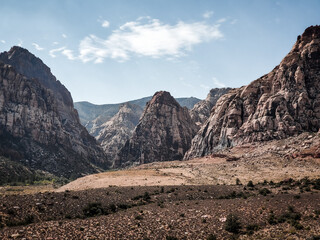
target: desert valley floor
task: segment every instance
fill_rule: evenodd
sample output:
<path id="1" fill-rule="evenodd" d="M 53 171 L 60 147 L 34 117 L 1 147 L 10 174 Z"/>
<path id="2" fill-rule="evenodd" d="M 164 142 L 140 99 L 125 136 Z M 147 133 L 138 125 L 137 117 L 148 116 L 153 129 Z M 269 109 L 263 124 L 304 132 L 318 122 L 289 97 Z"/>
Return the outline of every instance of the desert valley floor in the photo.
<path id="1" fill-rule="evenodd" d="M 1 189 L 0 202 L 1 224 L 6 226 L 0 230 L 0 239 L 319 239 L 320 227 L 320 184 L 319 177 L 320 159 L 314 156 L 318 151 L 317 146 L 320 140 L 319 134 L 303 134 L 284 140 L 232 148 L 215 155 L 193 160 L 155 163 L 148 164 L 117 171 L 111 171 L 83 177 L 57 189 L 43 187 L 29 187 L 30 194 L 20 187 L 5 187 Z M 234 214 L 239 217 L 241 228 L 238 233 L 232 233 L 225 230 L 227 214 Z M 303 140 L 305 145 L 297 144 Z"/>

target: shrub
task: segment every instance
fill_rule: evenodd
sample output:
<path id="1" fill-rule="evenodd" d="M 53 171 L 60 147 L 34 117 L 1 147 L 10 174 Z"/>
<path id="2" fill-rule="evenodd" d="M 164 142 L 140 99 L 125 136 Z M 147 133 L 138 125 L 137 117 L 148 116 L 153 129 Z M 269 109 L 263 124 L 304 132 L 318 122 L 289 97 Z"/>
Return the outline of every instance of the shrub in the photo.
<path id="1" fill-rule="evenodd" d="M 217 239 L 215 235 L 214 234 L 210 234 L 207 238 L 207 240 L 216 240 Z"/>
<path id="2" fill-rule="evenodd" d="M 271 193 L 271 191 L 270 190 L 266 188 L 263 188 L 259 190 L 259 193 L 264 196 L 266 196 L 266 195 Z"/>
<path id="3" fill-rule="evenodd" d="M 254 186 L 253 182 L 250 180 L 247 185 L 249 187 L 253 188 Z"/>
<path id="4" fill-rule="evenodd" d="M 228 215 L 226 221 L 225 226 L 225 230 L 229 232 L 237 234 L 241 228 L 241 224 L 237 215 L 231 213 L 231 214 Z"/>
<path id="5" fill-rule="evenodd" d="M 89 203 L 83 210 L 84 216 L 89 217 L 97 216 L 99 215 L 103 215 L 105 212 L 101 204 L 102 203 L 98 203 L 94 202 L 95 203 Z"/>
<path id="6" fill-rule="evenodd" d="M 236 180 L 236 185 L 242 185 L 240 179 L 238 177 Z"/>

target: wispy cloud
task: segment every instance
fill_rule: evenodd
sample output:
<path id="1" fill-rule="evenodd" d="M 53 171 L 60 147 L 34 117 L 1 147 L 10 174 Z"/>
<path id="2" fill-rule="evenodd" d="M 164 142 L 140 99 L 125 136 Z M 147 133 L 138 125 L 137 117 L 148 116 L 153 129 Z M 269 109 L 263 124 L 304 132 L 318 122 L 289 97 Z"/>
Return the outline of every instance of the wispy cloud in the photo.
<path id="1" fill-rule="evenodd" d="M 207 11 L 203 14 L 203 18 L 207 19 L 211 18 L 214 13 L 213 11 Z"/>
<path id="2" fill-rule="evenodd" d="M 218 20 L 217 23 L 221 23 L 226 22 L 227 19 L 226 18 L 222 18 Z"/>
<path id="3" fill-rule="evenodd" d="M 59 48 L 53 49 L 49 51 L 49 55 L 53 58 L 57 57 L 56 56 L 56 54 L 54 53 L 61 52 L 67 48 L 65 47 L 61 47 Z"/>
<path id="4" fill-rule="evenodd" d="M 226 85 L 219 81 L 217 78 L 214 77 L 212 78 L 214 85 L 217 85 L 215 86 L 223 88 L 226 87 Z"/>
<path id="5" fill-rule="evenodd" d="M 5 44 L 7 42 L 5 40 L 1 40 L 1 43 Z"/>
<path id="6" fill-rule="evenodd" d="M 79 58 L 84 62 L 93 61 L 96 63 L 100 63 L 106 58 L 116 59 L 119 61 L 127 61 L 132 55 L 145 56 L 156 58 L 163 57 L 179 57 L 184 56 L 186 52 L 191 51 L 193 46 L 206 41 L 221 39 L 223 35 L 219 28 L 220 24 L 212 25 L 202 22 L 186 23 L 181 21 L 174 25 L 165 24 L 156 19 L 144 18 L 139 18 L 138 20 L 126 23 L 113 32 L 106 40 L 93 35 L 89 35 L 82 40 L 79 47 L 80 54 Z"/>
<path id="7" fill-rule="evenodd" d="M 105 28 L 108 28 L 110 25 L 109 21 L 105 20 L 104 19 L 101 23 L 101 26 Z"/>
<path id="8" fill-rule="evenodd" d="M 33 47 L 34 46 L 36 50 L 40 51 L 44 50 L 44 48 L 39 46 L 37 43 L 32 43 Z"/>
<path id="9" fill-rule="evenodd" d="M 65 49 L 61 51 L 62 54 L 66 56 L 69 60 L 73 60 L 77 59 L 74 55 L 72 50 L 66 49 Z"/>
<path id="10" fill-rule="evenodd" d="M 63 39 L 64 38 L 67 38 L 67 35 L 66 34 L 62 34 Z"/>
<path id="11" fill-rule="evenodd" d="M 51 44 L 55 45 L 58 45 L 60 43 L 56 41 Z"/>
<path id="12" fill-rule="evenodd" d="M 60 53 L 65 56 L 70 60 L 76 60 L 77 58 L 78 57 L 74 56 L 73 51 L 69 49 L 68 50 L 65 46 L 63 47 L 62 47 L 50 50 L 49 53 L 50 56 L 54 58 L 57 57 L 56 53 Z"/>

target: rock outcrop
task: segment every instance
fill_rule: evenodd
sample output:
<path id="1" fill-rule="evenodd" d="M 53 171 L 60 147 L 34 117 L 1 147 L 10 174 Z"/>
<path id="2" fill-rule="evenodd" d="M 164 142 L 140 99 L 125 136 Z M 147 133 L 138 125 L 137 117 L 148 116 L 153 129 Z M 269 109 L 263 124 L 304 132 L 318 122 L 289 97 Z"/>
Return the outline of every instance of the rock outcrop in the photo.
<path id="1" fill-rule="evenodd" d="M 192 138 L 196 131 L 196 126 L 193 122 L 186 107 L 181 107 L 175 99 L 167 92 L 161 91 L 156 93 L 148 103 L 140 120 L 134 131 L 132 136 L 126 143 L 119 153 L 115 164 L 117 167 L 135 164 L 140 164 L 158 161 L 162 161 L 181 160 L 190 146 Z"/>
<path id="2" fill-rule="evenodd" d="M 84 174 L 96 172 L 98 166 L 104 168 L 109 167 L 102 149 L 95 140 L 80 123 L 77 112 L 73 107 L 73 102 L 70 94 L 66 88 L 52 75 L 50 69 L 39 59 L 25 49 L 18 47 L 14 47 L 8 52 L 0 53 L 0 154 L 33 169 L 41 169 L 59 176 L 74 177 Z"/>
<path id="3" fill-rule="evenodd" d="M 230 91 L 231 88 L 212 88 L 205 99 L 195 104 L 193 108 L 190 111 L 190 115 L 193 121 L 199 126 L 200 126 L 209 118 L 211 110 L 216 103 L 219 98 L 223 95 Z"/>
<path id="4" fill-rule="evenodd" d="M 98 130 L 100 132 L 96 138 L 101 144 L 103 149 L 106 154 L 108 159 L 111 161 L 115 159 L 116 155 L 120 149 L 124 146 L 126 142 L 132 135 L 134 129 L 138 123 L 141 116 L 143 112 L 143 110 L 140 106 L 128 103 L 124 103 L 120 108 L 117 114 L 108 121 L 102 124 Z"/>
<path id="5" fill-rule="evenodd" d="M 265 75 L 246 86 L 231 91 L 219 99 L 209 118 L 194 138 L 190 150 L 185 154 L 185 159 L 189 159 L 210 154 L 219 149 L 237 145 L 244 143 L 259 141 L 265 141 L 273 139 L 283 139 L 304 132 L 315 132 L 319 131 L 320 123 L 320 26 L 311 26 L 298 38 L 292 49 L 279 65 L 272 70 L 269 74 Z"/>

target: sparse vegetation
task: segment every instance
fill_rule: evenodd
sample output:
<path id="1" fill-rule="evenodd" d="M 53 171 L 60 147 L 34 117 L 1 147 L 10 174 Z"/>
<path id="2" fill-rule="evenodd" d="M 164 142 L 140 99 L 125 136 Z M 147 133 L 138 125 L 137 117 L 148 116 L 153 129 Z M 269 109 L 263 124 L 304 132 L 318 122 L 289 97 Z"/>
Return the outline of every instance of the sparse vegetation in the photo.
<path id="1" fill-rule="evenodd" d="M 253 182 L 252 181 L 251 179 L 247 184 L 248 187 L 253 188 L 254 186 Z"/>
<path id="2" fill-rule="evenodd" d="M 238 216 L 232 213 L 228 215 L 226 219 L 225 226 L 225 230 L 232 233 L 237 234 L 238 234 L 241 228 L 241 224 Z"/>
<path id="3" fill-rule="evenodd" d="M 91 217 L 105 214 L 106 212 L 103 208 L 101 203 L 93 202 L 95 203 L 90 203 L 83 209 L 83 213 L 85 217 Z"/>

